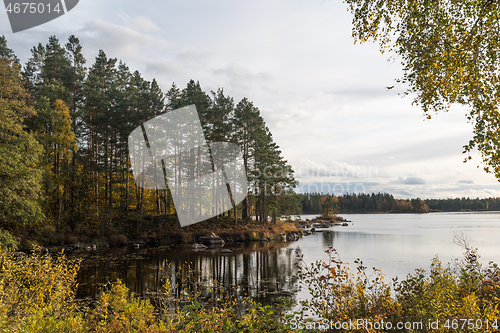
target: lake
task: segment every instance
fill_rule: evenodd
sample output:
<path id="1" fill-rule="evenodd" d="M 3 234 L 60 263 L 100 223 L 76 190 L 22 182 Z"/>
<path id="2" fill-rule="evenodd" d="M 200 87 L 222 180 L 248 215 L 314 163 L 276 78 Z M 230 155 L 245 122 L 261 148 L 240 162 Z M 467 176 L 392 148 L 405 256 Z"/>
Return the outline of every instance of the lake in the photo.
<path id="1" fill-rule="evenodd" d="M 330 246 L 334 246 L 344 262 L 352 262 L 359 257 L 368 268 L 377 267 L 386 275 L 386 282 L 397 276 L 401 279 L 418 268 L 428 268 L 433 257 L 437 254 L 444 263 L 463 256 L 464 249 L 453 243 L 455 234 L 462 234 L 470 239 L 470 245 L 478 248 L 483 263 L 487 264 L 490 260 L 500 263 L 500 212 L 462 212 L 456 213 L 400 214 L 340 214 L 350 222 L 347 227 L 335 226 L 305 237 L 296 242 L 282 243 L 275 242 L 227 245 L 234 253 L 222 256 L 218 250 L 206 251 L 194 251 L 188 246 L 170 250 L 156 248 L 135 250 L 129 249 L 114 249 L 104 254 L 85 255 L 79 275 L 79 286 L 77 297 L 82 298 L 94 298 L 104 284 L 119 278 L 136 294 L 147 297 L 150 292 L 160 289 L 163 282 L 169 276 L 176 293 L 185 285 L 195 283 L 205 293 L 213 283 L 237 294 L 246 294 L 263 303 L 270 303 L 278 297 L 297 293 L 298 298 L 308 297 L 304 291 L 299 291 L 298 283 L 293 277 L 296 271 L 296 250 L 303 254 L 306 262 L 321 260 L 328 261 L 328 256 L 325 252 Z M 176 268 L 188 265 L 181 274 L 175 274 Z M 314 215 L 302 215 L 303 219 L 316 217 Z"/>
<path id="2" fill-rule="evenodd" d="M 318 260 L 321 255 L 317 245 L 322 244 L 322 250 L 326 250 L 330 246 L 334 246 L 344 261 L 351 262 L 358 258 L 364 262 L 365 266 L 378 268 L 389 277 L 404 277 L 418 268 L 428 268 L 432 259 L 436 254 L 444 262 L 463 257 L 464 249 L 453 243 L 455 234 L 463 234 L 470 239 L 470 246 L 478 248 L 482 263 L 487 263 L 491 260 L 500 263 L 500 212 L 458 212 L 456 213 L 398 214 L 340 214 L 346 219 L 352 221 L 348 227 L 333 227 L 333 233 L 329 235 L 316 234 L 305 238 L 291 246 L 302 249 L 305 261 Z M 303 218 L 311 218 L 315 215 L 304 215 Z"/>

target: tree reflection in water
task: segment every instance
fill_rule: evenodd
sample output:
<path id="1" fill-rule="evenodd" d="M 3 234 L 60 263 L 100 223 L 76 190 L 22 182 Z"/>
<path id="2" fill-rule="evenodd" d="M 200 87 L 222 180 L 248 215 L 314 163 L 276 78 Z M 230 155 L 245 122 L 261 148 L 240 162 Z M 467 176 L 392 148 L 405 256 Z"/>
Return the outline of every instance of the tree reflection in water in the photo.
<path id="1" fill-rule="evenodd" d="M 296 279 L 292 277 L 296 272 L 296 255 L 294 250 L 287 248 L 288 243 L 269 242 L 271 243 L 253 243 L 229 247 L 234 252 L 229 255 L 221 255 L 219 249 L 214 250 L 194 251 L 187 247 L 175 250 L 164 250 L 160 248 L 143 249 L 134 251 L 129 249 L 115 249 L 104 253 L 85 256 L 79 272 L 77 297 L 91 299 L 95 298 L 106 284 L 121 279 L 133 293 L 142 297 L 146 297 L 157 292 L 161 292 L 163 284 L 169 277 L 174 296 L 180 298 L 182 292 L 188 288 L 195 289 L 206 297 L 215 297 L 210 291 L 220 292 L 224 291 L 235 296 L 246 295 L 263 304 L 268 304 L 274 301 L 277 297 L 290 295 L 296 292 L 298 287 Z"/>

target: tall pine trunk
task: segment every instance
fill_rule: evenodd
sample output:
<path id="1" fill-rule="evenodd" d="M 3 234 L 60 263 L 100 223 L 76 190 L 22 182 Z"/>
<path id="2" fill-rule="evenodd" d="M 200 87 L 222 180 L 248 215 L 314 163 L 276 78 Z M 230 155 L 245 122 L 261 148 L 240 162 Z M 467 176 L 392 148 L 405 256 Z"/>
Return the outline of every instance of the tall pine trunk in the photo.
<path id="1" fill-rule="evenodd" d="M 265 181 L 263 185 L 261 185 L 260 202 L 260 211 L 261 221 L 263 225 L 267 224 L 267 210 L 266 203 L 267 205 L 266 199 L 266 195 L 267 185 Z"/>

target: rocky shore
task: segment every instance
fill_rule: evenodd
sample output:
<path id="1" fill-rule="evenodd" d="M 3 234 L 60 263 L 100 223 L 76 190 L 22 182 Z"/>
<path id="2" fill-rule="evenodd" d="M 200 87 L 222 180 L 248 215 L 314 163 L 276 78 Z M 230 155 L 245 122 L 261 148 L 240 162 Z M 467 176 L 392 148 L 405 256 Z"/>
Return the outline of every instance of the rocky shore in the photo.
<path id="1" fill-rule="evenodd" d="M 196 230 L 195 228 L 178 229 L 162 237 L 154 236 L 129 238 L 124 235 L 119 235 L 107 237 L 106 241 L 102 240 L 98 240 L 92 243 L 76 243 L 60 246 L 42 246 L 35 249 L 38 253 L 59 253 L 62 251 L 65 253 L 81 253 L 99 251 L 119 247 L 128 247 L 132 249 L 152 248 L 162 246 L 191 245 L 194 250 L 201 250 L 208 247 L 212 248 L 217 247 L 223 248 L 227 244 L 257 242 L 269 242 L 273 241 L 284 242 L 296 241 L 305 235 L 310 235 L 311 231 L 307 231 L 292 223 L 280 222 L 279 224 L 269 226 L 251 225 L 244 228 L 233 228 L 215 227 L 213 232 L 209 232 L 205 229 Z"/>

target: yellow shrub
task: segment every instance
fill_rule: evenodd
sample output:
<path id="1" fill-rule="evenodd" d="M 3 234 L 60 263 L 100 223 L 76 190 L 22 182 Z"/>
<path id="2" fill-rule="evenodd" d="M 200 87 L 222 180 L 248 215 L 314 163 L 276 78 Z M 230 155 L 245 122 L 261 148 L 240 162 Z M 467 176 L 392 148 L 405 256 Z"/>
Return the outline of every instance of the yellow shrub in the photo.
<path id="1" fill-rule="evenodd" d="M 80 261 L 67 260 L 63 255 L 53 258 L 47 254 L 43 256 L 35 254 L 28 256 L 20 256 L 16 257 L 12 254 L 3 252 L 0 256 L 0 312 L 1 324 L 3 328 L 8 327 L 10 331 L 15 331 L 27 324 L 33 326 L 33 318 L 40 318 L 53 317 L 58 319 L 73 317 L 77 309 L 74 300 L 74 293 L 76 286 L 76 279 Z"/>
<path id="2" fill-rule="evenodd" d="M 166 329 L 162 321 L 155 317 L 154 309 L 148 300 L 144 301 L 128 295 L 128 288 L 119 280 L 113 284 L 109 292 L 104 292 L 100 297 L 94 310 L 88 314 L 87 319 L 89 330 L 97 332 L 110 333 L 114 332 L 118 333 L 135 332 L 164 332 Z"/>

